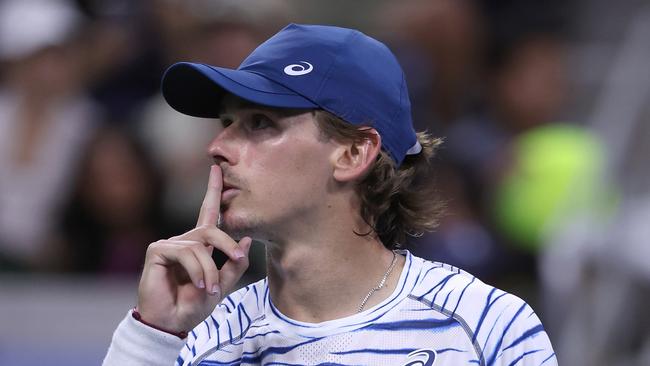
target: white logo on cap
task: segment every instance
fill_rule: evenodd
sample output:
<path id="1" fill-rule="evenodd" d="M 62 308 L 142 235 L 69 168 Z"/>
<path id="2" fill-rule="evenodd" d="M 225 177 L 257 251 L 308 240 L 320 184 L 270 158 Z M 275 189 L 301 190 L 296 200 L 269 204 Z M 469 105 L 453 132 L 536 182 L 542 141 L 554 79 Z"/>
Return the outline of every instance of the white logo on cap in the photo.
<path id="1" fill-rule="evenodd" d="M 298 62 L 303 63 L 307 65 L 307 67 L 301 64 L 293 64 L 289 65 L 284 68 L 284 73 L 291 76 L 297 76 L 304 75 L 310 73 L 313 69 L 313 65 L 308 62 L 304 61 L 300 61 Z"/>

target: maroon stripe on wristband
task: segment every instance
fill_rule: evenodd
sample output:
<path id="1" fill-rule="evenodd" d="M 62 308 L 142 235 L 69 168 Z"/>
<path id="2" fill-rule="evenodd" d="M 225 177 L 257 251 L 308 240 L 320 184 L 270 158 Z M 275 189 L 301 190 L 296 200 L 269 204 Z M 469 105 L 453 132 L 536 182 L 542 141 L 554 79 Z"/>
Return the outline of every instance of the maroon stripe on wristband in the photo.
<path id="1" fill-rule="evenodd" d="M 141 315 L 135 307 L 132 312 L 132 314 L 133 318 L 145 325 L 160 331 L 179 337 L 180 339 L 184 339 L 188 337 L 188 333 L 187 331 L 175 332 L 164 329 L 152 324 L 147 322 L 143 320 Z"/>

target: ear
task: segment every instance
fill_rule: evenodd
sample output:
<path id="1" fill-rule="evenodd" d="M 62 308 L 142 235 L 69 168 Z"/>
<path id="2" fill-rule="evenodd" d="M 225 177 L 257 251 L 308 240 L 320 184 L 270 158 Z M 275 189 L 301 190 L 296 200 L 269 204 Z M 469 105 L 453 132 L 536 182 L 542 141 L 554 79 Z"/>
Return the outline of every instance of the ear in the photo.
<path id="1" fill-rule="evenodd" d="M 357 142 L 341 143 L 335 150 L 332 155 L 333 171 L 334 178 L 338 181 L 343 182 L 347 182 L 361 179 L 369 171 L 376 159 L 380 151 L 381 145 L 381 137 L 375 129 L 370 129 L 373 133 L 370 137 Z"/>

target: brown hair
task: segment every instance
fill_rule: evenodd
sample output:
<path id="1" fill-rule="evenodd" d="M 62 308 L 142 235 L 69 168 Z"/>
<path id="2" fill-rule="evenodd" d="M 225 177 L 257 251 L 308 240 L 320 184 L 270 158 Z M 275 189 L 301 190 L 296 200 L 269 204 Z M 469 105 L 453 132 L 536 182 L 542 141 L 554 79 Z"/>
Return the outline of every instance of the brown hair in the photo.
<path id="1" fill-rule="evenodd" d="M 372 229 L 369 233 L 356 233 L 362 235 L 376 234 L 385 246 L 390 249 L 398 248 L 405 243 L 407 236 L 420 236 L 426 231 L 431 231 L 437 226 L 444 204 L 437 197 L 433 186 L 430 181 L 430 161 L 436 149 L 442 141 L 425 132 L 418 132 L 417 137 L 422 149 L 419 154 L 406 156 L 400 167 L 396 169 L 394 160 L 382 149 L 379 154 L 374 165 L 363 179 L 358 184 L 356 189 L 361 201 L 361 216 Z M 342 142 L 357 142 L 369 138 L 374 132 L 370 129 L 352 125 L 326 111 L 315 110 L 315 119 L 324 139 L 332 139 Z"/>

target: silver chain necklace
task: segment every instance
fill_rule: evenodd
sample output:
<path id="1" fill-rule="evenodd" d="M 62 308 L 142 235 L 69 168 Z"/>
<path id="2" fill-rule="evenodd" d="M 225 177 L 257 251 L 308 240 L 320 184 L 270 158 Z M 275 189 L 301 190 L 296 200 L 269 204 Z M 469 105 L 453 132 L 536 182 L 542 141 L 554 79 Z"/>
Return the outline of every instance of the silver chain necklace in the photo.
<path id="1" fill-rule="evenodd" d="M 393 252 L 393 257 L 390 265 L 380 281 L 375 287 L 370 290 L 363 300 L 358 309 L 357 313 L 361 312 L 369 299 L 374 293 L 384 287 L 388 277 L 391 273 L 395 266 L 396 262 L 396 254 L 397 253 Z"/>

